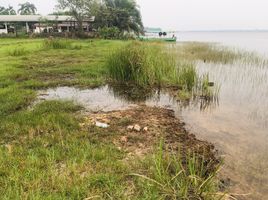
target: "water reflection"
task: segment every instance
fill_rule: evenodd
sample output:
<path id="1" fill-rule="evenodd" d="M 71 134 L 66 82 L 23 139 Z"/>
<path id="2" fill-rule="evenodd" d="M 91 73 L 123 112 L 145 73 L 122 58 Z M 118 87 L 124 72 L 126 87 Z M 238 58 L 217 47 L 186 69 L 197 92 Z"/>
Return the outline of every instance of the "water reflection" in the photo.
<path id="1" fill-rule="evenodd" d="M 108 85 L 108 89 L 114 96 L 114 97 L 130 103 L 141 103 L 145 102 L 149 99 L 156 98 L 154 99 L 159 99 L 161 95 L 160 88 L 158 89 L 147 87 L 148 88 L 140 87 L 135 85 L 123 84 L 117 84 L 113 83 Z"/>
<path id="2" fill-rule="evenodd" d="M 267 62 L 250 62 L 238 61 L 232 64 L 228 64 L 198 63 L 197 67 L 199 74 L 209 74 L 210 79 L 221 85 L 221 89 L 219 95 L 219 100 L 216 107 L 209 106 L 209 112 L 200 112 L 200 109 L 195 106 L 182 110 L 180 114 L 183 118 L 187 125 L 188 129 L 195 133 L 199 138 L 213 142 L 226 158 L 223 172 L 231 177 L 234 181 L 232 192 L 239 193 L 251 193 L 251 195 L 240 199 L 268 199 L 268 156 L 268 139 L 268 67 Z"/>

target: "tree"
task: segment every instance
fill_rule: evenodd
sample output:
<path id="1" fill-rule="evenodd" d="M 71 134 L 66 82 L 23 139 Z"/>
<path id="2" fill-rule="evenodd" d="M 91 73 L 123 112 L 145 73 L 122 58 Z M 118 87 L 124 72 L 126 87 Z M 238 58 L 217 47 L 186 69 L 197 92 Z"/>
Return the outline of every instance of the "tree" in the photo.
<path id="1" fill-rule="evenodd" d="M 58 8 L 62 9 L 70 13 L 74 18 L 77 21 L 78 25 L 79 31 L 82 31 L 83 29 L 83 20 L 88 17 L 90 17 L 90 7 L 92 0 L 58 0 Z"/>
<path id="2" fill-rule="evenodd" d="M 82 24 L 84 19 L 95 15 L 95 21 L 94 25 L 96 29 L 108 27 L 109 28 L 117 27 L 120 31 L 122 33 L 126 31 L 129 32 L 133 31 L 138 34 L 143 32 L 143 25 L 141 16 L 140 11 L 137 4 L 135 0 L 58 0 L 58 8 L 59 8 L 70 13 L 78 22 L 79 30 L 82 30 Z"/>
<path id="3" fill-rule="evenodd" d="M 0 15 L 16 15 L 16 12 L 12 6 L 7 7 L 9 8 L 1 7 L 0 8 Z"/>
<path id="4" fill-rule="evenodd" d="M 104 0 L 104 3 L 99 6 L 98 12 L 95 13 L 96 17 L 96 23 L 101 27 L 105 26 L 108 27 L 112 27 L 114 26 L 118 28 L 122 32 L 126 31 L 128 32 L 133 31 L 137 34 L 142 33 L 143 31 L 143 25 L 141 15 L 137 4 L 135 0 Z"/>
<path id="5" fill-rule="evenodd" d="M 27 3 L 19 4 L 20 9 L 19 7 L 18 13 L 21 15 L 35 15 L 37 11 L 37 9 L 35 5 L 29 2 L 25 2 Z"/>

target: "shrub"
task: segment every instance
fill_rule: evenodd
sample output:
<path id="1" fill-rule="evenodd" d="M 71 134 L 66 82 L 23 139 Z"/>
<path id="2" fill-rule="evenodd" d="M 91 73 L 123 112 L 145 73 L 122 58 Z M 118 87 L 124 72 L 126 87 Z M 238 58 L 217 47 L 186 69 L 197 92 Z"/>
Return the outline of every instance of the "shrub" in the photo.
<path id="1" fill-rule="evenodd" d="M 120 30 L 116 27 L 105 27 L 100 29 L 99 30 L 99 34 L 101 38 L 106 39 L 119 39 L 120 37 Z"/>

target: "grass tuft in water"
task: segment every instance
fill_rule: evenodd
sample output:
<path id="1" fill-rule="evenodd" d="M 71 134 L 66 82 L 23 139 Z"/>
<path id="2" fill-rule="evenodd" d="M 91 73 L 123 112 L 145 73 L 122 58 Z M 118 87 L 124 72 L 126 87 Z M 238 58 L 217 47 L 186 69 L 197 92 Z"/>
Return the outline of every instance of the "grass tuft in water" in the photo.
<path id="1" fill-rule="evenodd" d="M 210 74 L 206 74 L 201 77 L 200 77 L 197 85 L 196 86 L 195 90 L 195 94 L 197 94 L 202 97 L 213 101 L 217 100 L 219 94 L 220 88 L 220 86 L 213 82 L 210 82 L 209 75 Z"/>
<path id="2" fill-rule="evenodd" d="M 192 61 L 201 61 L 206 62 L 221 63 L 225 64 L 229 63 L 233 63 L 236 60 L 241 59 L 244 55 L 241 53 L 229 48 L 222 46 L 217 45 L 213 43 L 193 42 L 185 42 L 187 43 L 182 43 L 177 49 L 178 57 L 181 59 Z"/>

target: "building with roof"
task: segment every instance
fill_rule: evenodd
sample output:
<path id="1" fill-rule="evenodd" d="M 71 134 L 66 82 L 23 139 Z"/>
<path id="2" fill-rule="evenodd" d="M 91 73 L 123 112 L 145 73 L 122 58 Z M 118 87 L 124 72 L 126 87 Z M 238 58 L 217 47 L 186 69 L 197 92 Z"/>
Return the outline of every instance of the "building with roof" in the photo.
<path id="1" fill-rule="evenodd" d="M 66 16 L 50 15 L 46 16 L 36 15 L 0 15 L 0 34 L 3 34 L 14 33 L 18 24 L 25 26 L 26 30 L 27 33 L 33 32 L 31 33 L 53 32 L 69 32 L 78 28 L 78 23 L 76 19 L 75 19 L 71 16 Z M 95 17 L 88 17 L 90 18 L 85 18 L 83 21 L 82 26 L 85 31 L 89 31 L 91 26 L 90 26 L 93 21 L 94 23 Z"/>

